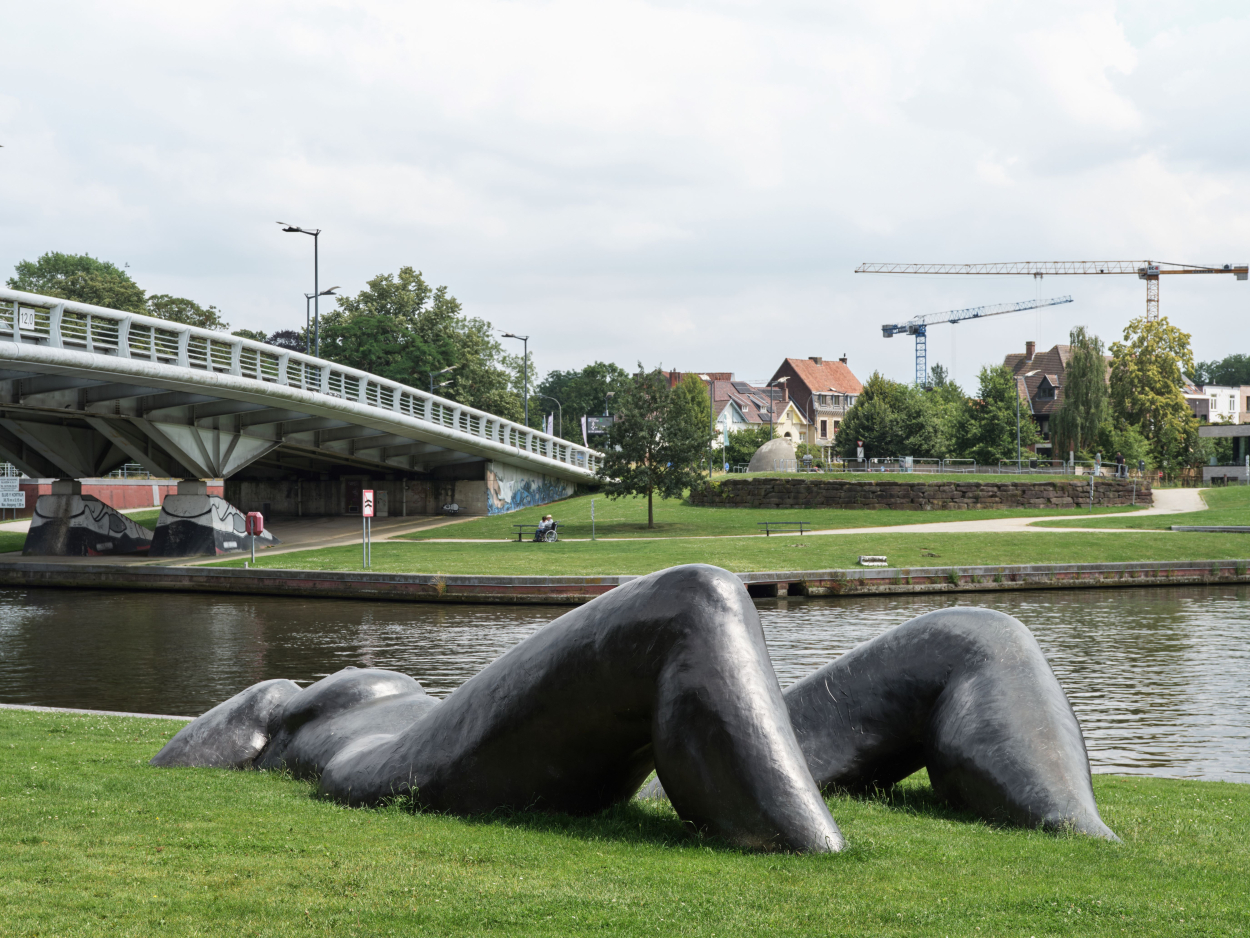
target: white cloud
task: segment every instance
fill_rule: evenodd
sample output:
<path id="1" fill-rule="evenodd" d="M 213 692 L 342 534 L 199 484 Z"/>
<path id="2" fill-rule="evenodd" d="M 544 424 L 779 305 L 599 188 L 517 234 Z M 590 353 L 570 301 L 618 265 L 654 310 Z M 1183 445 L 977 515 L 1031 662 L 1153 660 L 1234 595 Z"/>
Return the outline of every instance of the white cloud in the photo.
<path id="1" fill-rule="evenodd" d="M 358 290 L 370 276 L 412 263 L 498 325 L 531 333 L 539 366 L 568 368 L 598 358 L 765 376 L 783 355 L 849 355 L 856 371 L 910 375 L 910 342 L 881 340 L 879 322 L 920 312 L 1034 296 L 1030 279 L 882 278 L 850 273 L 859 261 L 1144 258 L 1202 262 L 1245 260 L 1249 218 L 1245 129 L 1233 90 L 1246 84 L 1250 16 L 1231 4 L 1178 11 L 1168 4 L 947 2 L 882 4 L 553 2 L 168 4 L 120 2 L 10 5 L 0 16 L 8 44 L 0 68 L 0 269 L 48 250 L 88 251 L 130 265 L 143 286 L 218 304 L 238 323 L 275 328 L 301 321 L 312 268 L 308 240 L 280 234 L 275 219 L 322 227 L 322 280 Z M 959 380 L 1034 335 L 1049 345 L 1083 322 L 1110 339 L 1143 305 L 1135 278 L 1046 281 L 1045 293 L 1073 293 L 1074 305 L 964 327 L 957 337 Z M 1201 359 L 1250 346 L 1243 285 L 1217 279 L 1164 285 L 1163 310 L 1192 332 Z M 934 334 L 930 359 L 949 359 L 949 335 Z"/>

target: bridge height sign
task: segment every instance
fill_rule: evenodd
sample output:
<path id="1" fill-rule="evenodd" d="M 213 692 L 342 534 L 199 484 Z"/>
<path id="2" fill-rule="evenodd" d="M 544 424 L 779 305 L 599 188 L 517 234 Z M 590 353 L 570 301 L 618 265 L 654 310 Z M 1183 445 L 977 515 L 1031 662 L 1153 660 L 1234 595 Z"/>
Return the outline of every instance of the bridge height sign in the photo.
<path id="1" fill-rule="evenodd" d="M 375 495 L 374 490 L 363 490 L 361 494 L 362 531 L 362 567 L 367 568 L 371 566 L 371 520 L 374 515 L 375 505 Z"/>

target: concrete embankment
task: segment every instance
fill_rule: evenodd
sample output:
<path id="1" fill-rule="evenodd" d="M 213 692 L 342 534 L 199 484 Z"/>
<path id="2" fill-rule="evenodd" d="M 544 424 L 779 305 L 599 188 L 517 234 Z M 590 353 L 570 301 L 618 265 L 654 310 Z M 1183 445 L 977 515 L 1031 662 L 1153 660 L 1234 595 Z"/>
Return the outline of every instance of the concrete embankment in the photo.
<path id="1" fill-rule="evenodd" d="M 0 588 L 68 588 L 192 592 L 429 602 L 575 605 L 584 603 L 636 577 L 632 576 L 484 576 L 305 571 L 292 570 L 48 563 L 0 563 Z M 1246 560 L 901 568 L 859 568 L 843 570 L 773 571 L 737 574 L 754 597 L 835 596 L 898 593 L 968 592 L 1065 588 L 1166 586 L 1250 583 Z"/>

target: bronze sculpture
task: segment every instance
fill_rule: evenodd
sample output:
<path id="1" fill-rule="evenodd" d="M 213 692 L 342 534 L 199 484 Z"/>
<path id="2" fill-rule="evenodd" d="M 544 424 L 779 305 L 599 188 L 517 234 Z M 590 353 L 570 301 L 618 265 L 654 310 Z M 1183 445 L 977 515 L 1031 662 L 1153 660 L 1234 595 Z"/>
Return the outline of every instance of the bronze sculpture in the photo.
<path id="1" fill-rule="evenodd" d="M 740 580 L 717 567 L 689 564 L 642 577 L 560 617 L 514 647 L 442 700 L 430 697 L 413 678 L 390 671 L 345 669 L 302 690 L 287 680 L 256 684 L 190 723 L 157 754 L 152 764 L 285 768 L 317 780 L 322 795 L 353 805 L 375 804 L 399 795 L 436 810 L 475 815 L 506 806 L 588 814 L 632 797 L 653 769 L 681 818 L 740 847 L 833 852 L 845 844 L 819 788 L 887 785 L 926 764 L 939 791 L 989 817 L 1027 824 L 1065 825 L 1114 839 L 1096 813 L 1079 725 L 1027 628 L 1001 614 L 962 608 L 915 619 L 837 660 L 782 694 L 767 652 L 758 615 Z M 1028 706 L 1031 721 L 991 712 L 1004 706 Z M 995 664 L 1004 649 L 1013 657 L 1005 670 Z M 976 695 L 987 687 L 994 696 L 979 702 Z M 1015 734 L 1014 747 L 1004 744 L 1002 733 Z"/>

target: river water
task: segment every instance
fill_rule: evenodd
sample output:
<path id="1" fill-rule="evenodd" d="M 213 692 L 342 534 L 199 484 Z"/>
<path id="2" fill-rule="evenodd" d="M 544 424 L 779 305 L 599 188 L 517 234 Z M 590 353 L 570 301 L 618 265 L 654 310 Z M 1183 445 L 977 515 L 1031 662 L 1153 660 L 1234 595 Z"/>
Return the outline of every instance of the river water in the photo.
<path id="1" fill-rule="evenodd" d="M 278 676 L 309 682 L 348 665 L 383 667 L 408 673 L 440 697 L 562 611 L 557 607 L 439 605 L 182 594 L 41 590 L 0 590 L 0 702 L 195 715 L 253 683 Z M 865 640 L 918 614 L 956 604 L 986 606 L 1014 615 L 1032 629 L 1080 718 L 1095 771 L 1250 782 L 1250 625 L 1247 587 L 1014 592 L 1001 594 L 765 600 L 758 603 L 775 667 L 783 687 Z"/>

